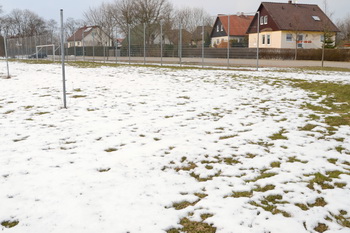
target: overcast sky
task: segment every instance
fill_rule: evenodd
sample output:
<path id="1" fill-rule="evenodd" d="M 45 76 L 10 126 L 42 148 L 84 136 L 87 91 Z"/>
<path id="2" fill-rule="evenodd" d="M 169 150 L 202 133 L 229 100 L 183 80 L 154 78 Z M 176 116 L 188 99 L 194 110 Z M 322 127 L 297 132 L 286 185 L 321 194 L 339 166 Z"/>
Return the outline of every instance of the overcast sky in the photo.
<path id="1" fill-rule="evenodd" d="M 99 5 L 103 2 L 112 2 L 115 0 L 0 0 L 0 5 L 2 5 L 5 14 L 16 8 L 23 9 L 28 9 L 36 13 L 40 16 L 46 19 L 54 19 L 59 23 L 60 8 L 64 9 L 64 18 L 72 17 L 76 19 L 83 19 L 83 12 L 87 10 L 90 7 L 95 7 Z M 262 0 L 185 0 L 169 0 L 176 8 L 189 7 L 197 7 L 205 9 L 209 13 L 214 16 L 218 14 L 235 14 L 238 12 L 255 12 Z M 350 0 L 327 0 L 328 4 L 328 11 L 334 14 L 332 18 L 335 24 L 337 20 L 345 17 L 350 14 Z M 312 4 L 317 4 L 324 10 L 324 0 L 298 0 L 297 3 Z M 268 2 L 288 2 L 288 0 L 265 0 Z"/>

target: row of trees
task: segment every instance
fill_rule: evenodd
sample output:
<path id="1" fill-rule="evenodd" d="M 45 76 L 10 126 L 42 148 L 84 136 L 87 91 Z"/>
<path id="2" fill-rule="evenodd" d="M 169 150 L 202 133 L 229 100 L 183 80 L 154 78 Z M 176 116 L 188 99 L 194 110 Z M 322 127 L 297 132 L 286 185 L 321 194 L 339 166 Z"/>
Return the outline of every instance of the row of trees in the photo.
<path id="1" fill-rule="evenodd" d="M 97 25 L 101 27 L 104 32 L 112 38 L 117 34 L 121 37 L 127 35 L 130 27 L 134 30 L 135 37 L 143 37 L 143 25 L 147 25 L 146 38 L 147 44 L 152 44 L 155 37 L 159 35 L 159 29 L 162 24 L 165 33 L 169 32 L 174 29 L 179 29 L 180 25 L 185 30 L 191 33 L 199 26 L 205 25 L 210 26 L 213 22 L 213 18 L 201 8 L 185 8 L 178 10 L 174 9 L 169 0 L 116 0 L 112 3 L 102 3 L 99 7 L 89 8 L 83 15 L 83 19 L 79 20 L 71 18 L 65 19 L 65 32 L 67 37 L 71 36 L 78 28 L 87 25 Z M 46 20 L 30 10 L 15 9 L 7 14 L 2 14 L 0 5 L 0 33 L 9 37 L 29 37 L 41 35 L 46 35 L 54 41 L 58 36 L 58 23 L 54 20 Z"/>

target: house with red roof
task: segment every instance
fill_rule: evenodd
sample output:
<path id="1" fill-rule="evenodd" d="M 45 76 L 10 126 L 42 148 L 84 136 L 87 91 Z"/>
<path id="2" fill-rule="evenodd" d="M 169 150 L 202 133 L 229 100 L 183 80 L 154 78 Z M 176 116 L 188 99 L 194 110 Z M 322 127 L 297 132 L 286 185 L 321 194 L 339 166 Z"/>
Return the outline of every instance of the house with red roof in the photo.
<path id="1" fill-rule="evenodd" d="M 256 48 L 258 40 L 259 42 L 259 48 L 305 48 L 309 49 L 318 48 L 322 48 L 324 39 L 334 41 L 336 34 L 339 30 L 329 18 L 317 5 L 311 4 L 299 4 L 289 1 L 285 3 L 262 2 L 257 11 L 260 12 L 260 17 L 256 14 L 247 31 L 249 35 L 249 48 Z M 259 30 L 259 40 L 257 37 Z"/>
<path id="2" fill-rule="evenodd" d="M 246 39 L 248 35 L 247 30 L 254 16 L 245 15 L 243 13 L 236 15 L 218 15 L 215 22 L 211 32 L 211 46 L 216 47 L 223 43 L 227 43 L 233 41 L 239 43 L 243 43 Z"/>
<path id="3" fill-rule="evenodd" d="M 68 48 L 70 47 L 97 46 L 113 46 L 113 42 L 111 38 L 98 26 L 86 26 L 79 28 L 74 34 L 67 39 L 68 44 Z"/>

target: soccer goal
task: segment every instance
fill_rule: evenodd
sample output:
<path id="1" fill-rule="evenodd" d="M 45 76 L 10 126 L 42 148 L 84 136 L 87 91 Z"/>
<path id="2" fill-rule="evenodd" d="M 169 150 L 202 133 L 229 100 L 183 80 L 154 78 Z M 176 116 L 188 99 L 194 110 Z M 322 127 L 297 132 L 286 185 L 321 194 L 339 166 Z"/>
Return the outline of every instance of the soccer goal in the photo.
<path id="1" fill-rule="evenodd" d="M 47 45 L 40 45 L 36 46 L 36 50 L 35 57 L 32 57 L 37 59 L 39 58 L 44 58 L 43 56 L 45 55 L 41 53 L 40 53 L 43 48 L 52 47 L 52 53 L 53 61 L 55 61 L 55 50 L 56 52 L 55 46 L 54 44 L 51 44 Z M 46 56 L 47 58 L 47 55 Z"/>

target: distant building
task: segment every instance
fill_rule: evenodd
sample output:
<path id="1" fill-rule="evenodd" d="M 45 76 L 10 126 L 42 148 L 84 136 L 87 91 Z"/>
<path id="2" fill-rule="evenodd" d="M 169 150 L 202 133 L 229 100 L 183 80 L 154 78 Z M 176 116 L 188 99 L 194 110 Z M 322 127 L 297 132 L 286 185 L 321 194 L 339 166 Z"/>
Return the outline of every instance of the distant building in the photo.
<path id="1" fill-rule="evenodd" d="M 247 39 L 248 33 L 247 35 L 247 30 L 254 16 L 250 16 L 242 14 L 237 15 L 219 15 L 216 20 L 212 29 L 211 36 L 211 46 L 216 47 L 222 43 L 226 44 L 232 41 L 239 43 L 243 43 Z"/>
<path id="2" fill-rule="evenodd" d="M 113 46 L 113 42 L 111 38 L 98 26 L 85 26 L 80 28 L 72 35 L 72 36 L 67 39 L 68 44 L 68 48 L 76 46 L 76 47 L 91 46 Z"/>
<path id="3" fill-rule="evenodd" d="M 259 26 L 260 30 L 259 47 L 262 48 L 314 48 L 321 48 L 326 35 L 330 40 L 335 41 L 336 33 L 340 31 L 327 16 L 317 5 L 309 4 L 298 4 L 288 1 L 288 3 L 282 3 L 262 2 L 258 9 L 260 13 Z M 256 14 L 247 31 L 249 35 L 249 48 L 257 48 L 257 29 L 258 19 Z"/>

